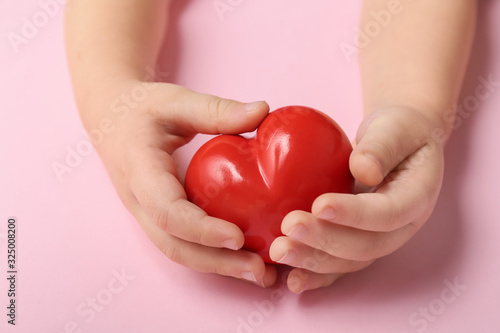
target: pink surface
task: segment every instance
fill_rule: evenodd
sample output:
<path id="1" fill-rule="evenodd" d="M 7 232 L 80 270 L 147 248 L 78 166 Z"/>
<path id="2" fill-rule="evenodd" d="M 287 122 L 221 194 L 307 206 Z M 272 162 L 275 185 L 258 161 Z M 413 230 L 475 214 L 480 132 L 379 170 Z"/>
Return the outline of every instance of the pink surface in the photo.
<path id="1" fill-rule="evenodd" d="M 447 149 L 446 174 L 442 193 L 434 214 L 424 228 L 404 247 L 361 272 L 350 275 L 329 288 L 297 296 L 289 293 L 283 284 L 265 290 L 228 278 L 194 272 L 168 261 L 150 242 L 119 200 L 93 148 L 60 182 L 51 166 L 54 161 L 63 163 L 68 149 L 86 148 L 87 142 L 76 112 L 65 61 L 61 9 L 54 7 L 44 23 L 41 4 L 50 0 L 4 1 L 0 4 L 0 88 L 3 104 L 0 123 L 0 261 L 0 332 L 422 332 L 499 332 L 498 308 L 500 272 L 500 219 L 498 194 L 500 162 L 498 154 L 500 114 L 500 87 L 496 87 L 470 114 L 465 114 Z M 164 55 L 163 70 L 170 72 L 168 80 L 201 91 L 246 101 L 266 99 L 273 108 L 293 104 L 307 105 L 329 112 L 353 139 L 361 117 L 360 83 L 356 61 L 348 62 L 340 50 L 340 43 L 353 43 L 360 1 L 313 1 L 285 0 L 221 1 L 234 4 L 234 9 L 225 13 L 222 20 L 213 7 L 214 0 L 177 1 L 168 41 L 171 45 Z M 471 101 L 482 78 L 500 80 L 500 15 L 500 1 L 481 1 L 481 17 L 472 59 L 461 102 Z M 17 297 L 16 327 L 7 324 L 7 219 L 10 215 L 18 218 Z M 41 27 L 15 52 L 8 38 L 10 33 L 21 34 L 24 17 L 31 21 L 35 15 Z M 179 166 L 184 169 L 193 153 L 206 137 L 199 137 L 179 153 Z"/>

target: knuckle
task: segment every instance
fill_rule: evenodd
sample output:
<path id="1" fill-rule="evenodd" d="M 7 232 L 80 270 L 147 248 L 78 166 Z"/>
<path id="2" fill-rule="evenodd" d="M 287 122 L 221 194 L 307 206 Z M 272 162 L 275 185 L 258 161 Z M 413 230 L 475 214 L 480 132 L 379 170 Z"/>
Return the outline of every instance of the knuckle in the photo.
<path id="1" fill-rule="evenodd" d="M 380 243 L 379 239 L 381 234 L 379 233 L 369 241 L 365 241 L 361 249 L 358 253 L 356 258 L 356 261 L 370 261 L 375 259 L 381 256 L 381 252 L 382 248 L 384 248 L 383 244 Z"/>
<path id="2" fill-rule="evenodd" d="M 405 218 L 408 212 L 408 207 L 402 207 L 397 198 L 392 199 L 394 200 L 387 199 L 391 201 L 387 203 L 387 207 L 391 207 L 387 211 L 387 215 L 385 221 L 383 229 L 379 231 L 386 232 L 391 232 L 396 230 L 400 228 L 404 224 Z"/>
<path id="3" fill-rule="evenodd" d="M 365 262 L 370 262 L 387 255 L 393 252 L 402 245 L 400 237 L 394 237 L 394 235 L 390 233 L 383 232 L 379 232 L 374 235 L 370 241 L 365 242 L 365 246 L 361 252 L 357 260 Z"/>
<path id="4" fill-rule="evenodd" d="M 153 209 L 151 216 L 155 224 L 161 229 L 168 232 L 170 231 L 169 228 L 170 227 L 169 218 L 170 207 L 165 210 L 158 207 L 157 207 Z"/>
<path id="5" fill-rule="evenodd" d="M 172 261 L 177 263 L 181 265 L 184 265 L 183 256 L 182 258 L 181 252 L 176 244 L 168 243 L 162 250 L 166 257 L 170 259 Z"/>
<path id="6" fill-rule="evenodd" d="M 226 276 L 232 276 L 236 274 L 230 274 L 230 273 L 227 266 L 220 263 L 217 263 L 212 269 L 215 274 Z"/>
<path id="7" fill-rule="evenodd" d="M 376 141 L 371 143 L 371 147 L 374 152 L 376 157 L 380 158 L 380 161 L 387 161 L 391 162 L 396 161 L 398 157 L 396 152 L 395 147 L 392 146 L 384 142 L 380 141 Z"/>
<path id="8" fill-rule="evenodd" d="M 334 257 L 343 258 L 350 257 L 350 250 L 349 246 L 342 241 L 335 240 L 337 239 L 331 235 L 327 235 L 318 240 L 318 249 Z"/>
<path id="9" fill-rule="evenodd" d="M 342 268 L 341 272 L 345 273 L 346 272 L 353 272 L 359 270 L 358 265 L 359 267 L 359 261 L 353 260 L 345 260 Z"/>
<path id="10" fill-rule="evenodd" d="M 351 214 L 350 219 L 350 226 L 354 228 L 363 228 L 366 223 L 366 216 L 365 212 L 362 208 L 360 209 L 353 209 L 349 211 L 349 214 Z"/>
<path id="11" fill-rule="evenodd" d="M 178 200 L 174 200 L 165 206 L 160 207 L 156 206 L 152 208 L 151 215 L 152 219 L 157 226 L 168 233 L 172 233 L 172 226 L 174 218 L 174 209 L 175 211 L 178 204 Z"/>
<path id="12" fill-rule="evenodd" d="M 153 220 L 160 228 L 165 231 L 171 233 L 176 233 L 176 229 L 175 227 L 179 219 L 185 221 L 189 220 L 190 216 L 189 211 L 185 205 L 183 205 L 183 199 L 176 199 L 171 202 L 165 207 L 156 207 L 152 214 Z"/>
<path id="13" fill-rule="evenodd" d="M 389 217 L 388 218 L 385 228 L 383 231 L 386 232 L 391 232 L 395 231 L 400 228 L 402 224 L 402 220 L 404 212 L 398 207 L 394 207 L 396 208 L 391 212 Z"/>
<path id="14" fill-rule="evenodd" d="M 214 121 L 221 117 L 225 110 L 225 105 L 224 101 L 220 98 L 214 96 L 210 98 L 208 108 L 208 114 L 210 121 Z"/>
<path id="15" fill-rule="evenodd" d="M 372 245 L 367 245 L 363 250 L 358 253 L 355 259 L 357 261 L 368 261 L 373 260 L 379 257 L 378 254 L 378 249 Z"/>
<path id="16" fill-rule="evenodd" d="M 207 221 L 204 221 L 208 218 L 207 214 L 199 219 L 199 226 L 196 227 L 197 232 L 195 236 L 195 242 L 196 242 L 203 245 L 208 245 L 212 243 L 213 243 L 213 234 L 209 231 L 216 228 L 215 227 L 215 226 Z M 207 228 L 204 226 L 209 226 L 207 225 L 211 225 L 211 228 Z"/>
<path id="17" fill-rule="evenodd" d="M 164 210 L 159 209 L 154 217 L 155 223 L 161 228 L 167 232 L 176 236 L 194 243 L 205 245 L 209 245 L 213 243 L 213 233 L 211 230 L 215 229 L 214 224 L 203 220 L 209 217 L 205 213 L 199 212 L 194 209 L 189 202 L 181 198 L 172 201 Z"/>
<path id="18" fill-rule="evenodd" d="M 324 236 L 317 239 L 317 245 L 318 249 L 331 255 L 335 256 L 339 249 L 339 242 L 336 242 L 334 238 L 331 233 L 325 233 Z"/>

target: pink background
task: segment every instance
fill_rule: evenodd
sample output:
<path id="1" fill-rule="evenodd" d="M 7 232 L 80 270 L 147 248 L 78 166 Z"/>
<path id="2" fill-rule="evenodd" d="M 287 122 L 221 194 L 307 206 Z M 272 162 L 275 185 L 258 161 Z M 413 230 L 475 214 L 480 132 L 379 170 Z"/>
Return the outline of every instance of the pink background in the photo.
<path id="1" fill-rule="evenodd" d="M 154 247 L 119 200 L 95 151 L 91 150 L 74 169 L 59 181 L 51 166 L 54 161 L 64 163 L 68 148 L 85 147 L 87 141 L 77 115 L 65 60 L 61 7 L 45 22 L 39 21 L 40 28 L 16 54 L 7 37 L 9 33 L 21 33 L 23 20 L 39 16 L 42 8 L 38 0 L 3 0 L 0 4 L 0 86 L 2 105 L 0 124 L 0 269 L 0 332 L 239 332 L 498 332 L 500 323 L 498 301 L 500 297 L 500 218 L 498 197 L 500 161 L 498 154 L 500 114 L 500 91 L 499 87 L 472 112 L 455 132 L 446 152 L 446 173 L 442 193 L 434 213 L 424 228 L 404 247 L 361 272 L 350 275 L 329 288 L 297 296 L 288 292 L 283 283 L 266 290 L 227 278 L 194 272 L 169 261 Z M 201 91 L 245 101 L 266 99 L 273 109 L 290 104 L 308 105 L 330 113 L 352 139 L 362 116 L 359 74 L 356 61 L 348 62 L 340 50 L 340 43 L 353 43 L 361 1 L 233 0 L 234 9 L 221 18 L 214 9 L 212 0 L 178 1 L 175 5 L 162 69 L 170 73 L 168 80 Z M 477 37 L 461 103 L 474 94 L 480 77 L 500 79 L 500 36 L 500 1 L 482 1 Z M 6 222 L 10 215 L 18 218 L 17 326 L 7 325 Z M 185 168 L 191 155 L 206 137 L 199 137 L 179 153 L 179 168 Z M 95 297 L 102 306 L 94 312 L 86 303 Z M 449 290 L 449 285 L 456 282 L 466 289 Z M 121 282 L 113 276 L 123 273 L 130 278 Z"/>

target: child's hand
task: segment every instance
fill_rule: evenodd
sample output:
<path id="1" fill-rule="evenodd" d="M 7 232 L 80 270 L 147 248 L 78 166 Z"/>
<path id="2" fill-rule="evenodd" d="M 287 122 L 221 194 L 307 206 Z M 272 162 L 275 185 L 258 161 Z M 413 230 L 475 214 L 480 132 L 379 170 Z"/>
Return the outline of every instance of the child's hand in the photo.
<path id="1" fill-rule="evenodd" d="M 143 82 L 152 76 L 150 69 L 155 67 L 163 44 L 168 17 L 170 1 L 117 0 L 113 1 L 85 0 L 72 0 L 66 7 L 65 32 L 68 61 L 76 100 L 83 124 L 89 131 L 104 127 L 105 135 L 101 143 L 95 144 L 121 199 L 159 249 L 174 261 L 199 271 L 212 272 L 244 279 L 266 286 L 273 283 L 277 273 L 272 266 L 266 266 L 258 254 L 237 250 L 244 244 L 244 236 L 237 226 L 229 222 L 207 216 L 201 209 L 186 200 L 186 194 L 177 177 L 172 154 L 176 149 L 190 141 L 196 133 L 237 133 L 254 130 L 269 112 L 269 106 L 263 102 L 249 105 L 212 96 L 200 94 L 172 84 Z M 173 49 L 167 42 L 166 48 Z"/>
<path id="2" fill-rule="evenodd" d="M 114 121 L 115 129 L 97 147 L 117 191 L 128 210 L 134 215 L 153 242 L 167 257 L 180 264 L 202 272 L 210 272 L 249 280 L 261 285 L 269 285 L 275 282 L 276 271 L 270 266 L 266 267 L 260 256 L 240 249 L 244 241 L 244 235 L 237 226 L 232 223 L 208 216 L 198 207 L 187 201 L 185 192 L 176 175 L 176 169 L 172 154 L 176 149 L 190 141 L 196 133 L 219 134 L 239 133 L 254 130 L 269 112 L 269 106 L 264 102 L 248 104 L 197 93 L 182 87 L 165 83 L 150 83 L 156 87 L 151 88 L 145 101 L 140 103 L 129 113 Z M 131 92 L 135 85 L 142 85 L 148 83 L 132 82 L 123 90 Z M 97 120 L 85 119 L 84 123 L 97 125 Z M 93 112 L 86 112 L 87 116 Z"/>
<path id="3" fill-rule="evenodd" d="M 307 290 L 328 286 L 345 273 L 359 270 L 369 265 L 376 259 L 391 253 L 407 242 L 420 228 L 432 213 L 441 187 L 443 172 L 443 142 L 437 142 L 432 136 L 439 127 L 416 110 L 402 107 L 392 107 L 376 111 L 367 117 L 361 125 L 356 140 L 357 144 L 350 158 L 350 169 L 358 182 L 371 187 L 367 192 L 353 195 L 343 194 L 326 194 L 319 197 L 314 202 L 311 213 L 296 211 L 289 213 L 283 220 L 281 230 L 286 236 L 276 239 L 270 249 L 271 259 L 296 267 L 289 273 L 288 284 L 290 290 L 297 293 Z"/>

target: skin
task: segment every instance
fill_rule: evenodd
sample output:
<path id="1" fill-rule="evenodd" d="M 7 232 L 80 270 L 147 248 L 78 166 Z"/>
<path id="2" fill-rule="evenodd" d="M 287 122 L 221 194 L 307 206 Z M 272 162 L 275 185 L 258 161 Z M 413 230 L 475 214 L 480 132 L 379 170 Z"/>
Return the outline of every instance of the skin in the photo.
<path id="1" fill-rule="evenodd" d="M 456 103 L 467 62 L 475 26 L 476 0 L 421 0 L 404 2 L 404 12 L 393 16 L 391 23 L 359 53 L 363 86 L 365 118 L 359 128 L 349 166 L 358 183 L 359 194 L 324 194 L 315 201 L 311 212 L 293 211 L 282 222 L 282 232 L 286 235 L 275 240 L 270 249 L 270 258 L 293 266 L 287 279 L 289 290 L 296 293 L 327 286 L 344 274 L 364 268 L 376 259 L 394 251 L 410 239 L 428 219 L 437 200 L 443 176 L 443 148 L 454 125 L 444 115 Z M 122 201 L 157 247 L 171 260 L 198 271 L 214 273 L 247 280 L 264 287 L 271 286 L 277 279 L 274 265 L 266 265 L 258 255 L 240 249 L 244 241 L 243 233 L 232 223 L 211 217 L 187 200 L 183 187 L 178 179 L 172 153 L 199 133 L 216 134 L 233 134 L 254 130 L 269 112 L 269 106 L 263 101 L 245 103 L 199 93 L 170 83 L 156 83 L 152 74 L 164 38 L 170 1 L 116 0 L 71 0 L 66 6 L 66 33 L 67 55 L 76 101 L 83 124 L 89 132 L 106 127 L 104 138 L 94 144 Z M 373 20 L 369 12 L 387 8 L 387 0 L 365 0 L 360 29 Z M 125 104 L 128 108 L 117 109 Z"/>
<path id="2" fill-rule="evenodd" d="M 365 118 L 359 128 L 350 162 L 351 172 L 364 191 L 355 195 L 335 194 L 323 194 L 313 203 L 312 213 L 293 211 L 284 218 L 281 230 L 287 236 L 276 239 L 270 250 L 270 258 L 294 266 L 288 277 L 288 289 L 297 293 L 330 285 L 346 273 L 362 269 L 377 259 L 391 253 L 407 242 L 423 225 L 432 213 L 440 190 L 443 177 L 443 148 L 452 131 L 453 121 L 449 121 L 449 113 L 456 104 L 463 79 L 473 38 L 477 7 L 476 0 L 420 0 L 403 3 L 404 9 L 399 15 L 393 15 L 391 23 L 360 52 L 359 59 L 362 78 Z M 365 0 L 363 6 L 360 31 L 373 19 L 369 13 L 387 8 L 389 2 L 385 0 Z"/>

